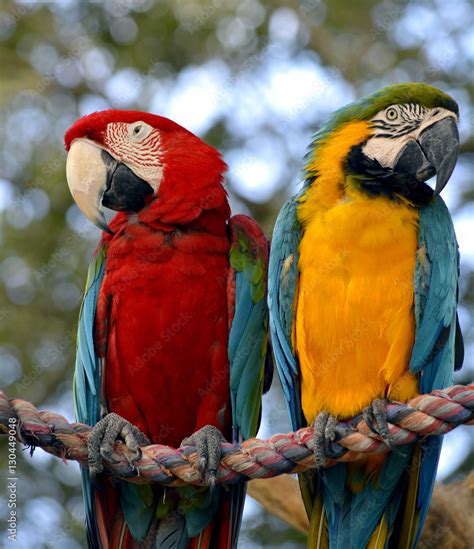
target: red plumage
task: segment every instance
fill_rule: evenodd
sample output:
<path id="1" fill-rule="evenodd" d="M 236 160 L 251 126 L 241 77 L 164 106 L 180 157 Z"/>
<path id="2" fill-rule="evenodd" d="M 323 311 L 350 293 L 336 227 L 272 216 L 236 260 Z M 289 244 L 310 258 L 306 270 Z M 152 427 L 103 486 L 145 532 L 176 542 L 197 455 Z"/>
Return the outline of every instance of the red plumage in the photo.
<path id="1" fill-rule="evenodd" d="M 182 439 L 206 424 L 213 424 L 229 435 L 230 407 L 229 402 L 227 345 L 228 337 L 226 283 L 229 264 L 229 242 L 227 234 L 227 207 L 216 211 L 204 213 L 184 229 L 163 231 L 141 222 L 139 217 L 133 221 L 122 215 L 111 226 L 115 236 L 105 238 L 108 242 L 106 271 L 100 294 L 96 322 L 98 328 L 106 325 L 107 341 L 102 347 L 106 358 L 105 389 L 108 410 L 119 414 L 138 426 L 154 442 L 178 446 Z"/>
<path id="2" fill-rule="evenodd" d="M 229 422 L 227 341 L 228 337 L 226 287 L 230 245 L 227 232 L 227 222 L 230 212 L 222 182 L 225 165 L 218 152 L 187 131 L 168 119 L 141 114 L 138 118 L 159 128 L 164 171 L 162 183 L 154 200 L 136 215 L 118 214 L 110 225 L 114 235 L 104 234 L 103 241 L 107 246 L 106 272 L 101 289 L 96 320 L 98 326 L 107 324 L 105 391 L 109 411 L 116 412 L 138 426 L 155 442 L 178 445 L 183 438 L 208 423 L 228 432 Z M 126 113 L 130 120 L 137 120 L 137 112 Z M 107 121 L 112 120 L 116 111 L 108 111 Z M 211 392 L 206 387 L 210 380 L 214 380 Z"/>
<path id="3" fill-rule="evenodd" d="M 146 207 L 136 214 L 118 213 L 109 225 L 114 235 L 104 233 L 101 244 L 106 248 L 106 268 L 100 291 L 95 321 L 95 347 L 106 364 L 102 375 L 102 400 L 108 412 L 115 412 L 139 427 L 153 442 L 178 446 L 182 439 L 207 424 L 217 426 L 228 439 L 231 435 L 231 412 L 229 387 L 228 338 L 229 303 L 227 295 L 230 245 L 228 226 L 230 211 L 222 181 L 226 167 L 219 153 L 186 130 L 168 119 L 139 112 L 107 111 L 83 117 L 65 135 L 66 149 L 76 138 L 88 138 L 114 154 L 105 141 L 105 126 L 115 121 L 130 122 L 142 121 L 158 129 L 163 176 L 158 190 Z M 103 488 L 96 493 L 98 528 L 103 546 L 118 547 L 120 538 L 124 540 L 122 547 L 132 547 L 135 543 L 127 531 L 111 485 L 105 478 Z M 207 529 L 201 537 L 214 547 L 228 547 L 230 503 L 222 497 L 220 514 Z M 163 493 L 161 487 L 154 487 L 156 496 Z"/>

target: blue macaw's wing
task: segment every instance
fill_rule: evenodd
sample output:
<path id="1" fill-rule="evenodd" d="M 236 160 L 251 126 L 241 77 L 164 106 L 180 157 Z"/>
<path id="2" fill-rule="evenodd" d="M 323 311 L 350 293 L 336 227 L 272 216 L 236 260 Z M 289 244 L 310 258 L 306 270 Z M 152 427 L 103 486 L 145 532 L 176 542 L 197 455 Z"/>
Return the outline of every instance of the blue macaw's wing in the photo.
<path id="1" fill-rule="evenodd" d="M 88 425 L 94 426 L 100 418 L 100 409 L 101 373 L 100 360 L 96 353 L 94 342 L 94 321 L 99 293 L 105 269 L 105 249 L 100 246 L 94 258 L 89 267 L 85 290 L 80 312 L 78 329 L 76 358 L 73 389 L 76 416 L 79 421 Z M 96 518 L 93 489 L 87 467 L 81 467 L 82 484 L 86 519 L 89 541 L 92 546 L 98 546 L 98 539 L 93 537 L 96 530 Z"/>
<path id="2" fill-rule="evenodd" d="M 410 363 L 410 372 L 419 373 L 420 385 L 420 392 L 426 392 L 447 387 L 453 382 L 455 347 L 454 343 L 458 326 L 456 320 L 457 294 L 459 267 L 458 247 L 451 217 L 442 199 L 439 197 L 431 204 L 419 210 L 419 240 L 415 278 L 415 302 L 416 336 Z"/>
<path id="3" fill-rule="evenodd" d="M 230 325 L 228 352 L 230 367 L 230 384 L 233 424 L 233 437 L 236 441 L 239 436 L 245 439 L 255 435 L 258 429 L 260 415 L 268 332 L 268 311 L 266 301 L 269 244 L 258 224 L 247 216 L 237 215 L 230 219 L 231 246 L 230 251 L 230 270 L 228 280 L 229 321 Z"/>
<path id="4" fill-rule="evenodd" d="M 271 339 L 274 357 L 281 381 L 293 428 L 296 430 L 304 425 L 300 401 L 299 378 L 299 369 L 295 355 L 292 348 L 292 336 L 295 313 L 295 300 L 298 284 L 298 269 L 299 247 L 301 236 L 301 227 L 297 219 L 296 211 L 298 196 L 289 200 L 281 210 L 275 224 L 272 241 L 269 265 L 268 296 L 268 302 L 270 313 L 270 327 Z"/>
<path id="5" fill-rule="evenodd" d="M 230 255 L 230 267 L 227 285 L 230 329 L 228 347 L 228 353 L 230 368 L 230 389 L 232 408 L 233 440 L 245 439 L 256 435 L 260 420 L 262 395 L 264 383 L 264 373 L 268 334 L 268 311 L 266 302 L 269 243 L 257 223 L 247 216 L 238 215 L 231 218 L 229 225 L 231 242 Z M 231 486 L 230 533 L 230 547 L 236 547 L 245 498 L 246 488 L 244 483 Z"/>
<path id="6" fill-rule="evenodd" d="M 419 393 L 425 393 L 450 386 L 453 382 L 454 369 L 460 369 L 463 360 L 462 338 L 456 314 L 459 267 L 459 258 L 457 242 L 451 217 L 442 199 L 438 197 L 435 201 L 420 210 L 419 219 L 419 240 L 415 278 L 415 303 L 416 335 L 410 363 L 410 371 L 419 374 Z M 416 485 L 417 492 L 416 501 L 411 511 L 414 519 L 412 531 L 405 534 L 408 544 L 417 543 L 429 505 L 436 475 L 437 466 L 442 443 L 442 437 L 428 437 L 420 446 L 420 454 L 417 464 L 413 469 L 410 481 Z"/>

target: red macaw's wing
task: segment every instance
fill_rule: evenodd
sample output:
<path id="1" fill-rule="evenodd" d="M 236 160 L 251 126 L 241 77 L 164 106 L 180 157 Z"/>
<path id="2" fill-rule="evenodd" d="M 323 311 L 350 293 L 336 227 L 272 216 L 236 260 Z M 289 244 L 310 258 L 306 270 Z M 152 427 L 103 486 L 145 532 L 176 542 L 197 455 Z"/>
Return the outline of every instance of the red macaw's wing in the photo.
<path id="1" fill-rule="evenodd" d="M 229 340 L 230 382 L 233 422 L 233 436 L 236 441 L 240 435 L 244 439 L 255 435 L 258 428 L 264 379 L 264 371 L 267 346 L 268 312 L 266 301 L 269 243 L 258 224 L 246 215 L 236 215 L 230 221 L 231 246 L 230 255 L 230 271 L 228 281 L 229 325 Z"/>
<path id="2" fill-rule="evenodd" d="M 269 248 L 269 243 L 258 224 L 248 216 L 238 215 L 231 218 L 229 225 L 231 238 L 230 265 L 227 288 L 228 295 L 229 337 L 228 351 L 230 366 L 230 385 L 234 441 L 251 437 L 257 433 L 260 418 L 262 394 L 266 378 L 271 380 L 271 374 L 265 373 L 265 364 L 272 370 L 273 364 L 266 362 L 268 325 L 267 292 L 267 279 Z M 230 547 L 236 547 L 240 527 L 246 492 L 246 484 L 230 486 L 230 515 L 229 519 L 230 531 Z"/>

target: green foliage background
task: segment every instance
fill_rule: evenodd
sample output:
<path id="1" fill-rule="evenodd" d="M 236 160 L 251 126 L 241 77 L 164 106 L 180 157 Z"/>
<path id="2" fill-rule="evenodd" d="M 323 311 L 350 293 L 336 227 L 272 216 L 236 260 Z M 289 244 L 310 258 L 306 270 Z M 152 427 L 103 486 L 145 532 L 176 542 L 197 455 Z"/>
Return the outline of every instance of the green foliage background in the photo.
<path id="1" fill-rule="evenodd" d="M 0 3 L 0 143 L 0 387 L 11 397 L 20 397 L 72 417 L 72 382 L 77 314 L 89 259 L 100 234 L 84 220 L 74 205 L 65 182 L 65 155 L 61 138 L 73 120 L 93 108 L 133 108 L 166 114 L 175 92 L 189 89 L 184 111 L 199 115 L 209 100 L 198 89 L 206 70 L 222 84 L 213 98 L 213 113 L 196 123 L 200 137 L 221 150 L 226 159 L 236 158 L 238 151 L 248 151 L 248 162 L 234 163 L 245 168 L 229 172 L 229 190 L 234 210 L 248 211 L 258 219 L 270 237 L 274 219 L 286 196 L 295 190 L 302 156 L 313 132 L 333 108 L 393 81 L 428 81 L 450 92 L 461 105 L 461 157 L 450 186 L 449 203 L 462 234 L 460 251 L 465 253 L 462 271 L 461 318 L 467 344 L 467 366 L 458 381 L 467 382 L 472 376 L 473 325 L 472 321 L 474 246 L 469 246 L 474 196 L 471 180 L 474 166 L 473 85 L 474 36 L 472 7 L 466 0 L 390 0 L 328 1 L 188 0 L 169 1 L 132 0 L 25 2 L 8 0 Z M 17 547 L 83 547 L 82 504 L 77 466 L 53 459 L 38 450 L 32 460 L 25 450 L 19 460 L 19 518 Z M 253 505 L 244 525 L 241 547 L 303 547 L 302 537 Z M 244 186 L 246 164 L 252 167 L 260 155 L 275 166 L 270 182 L 260 187 L 258 178 Z M 285 430 L 283 407 L 277 385 L 266 402 L 271 415 L 266 429 Z M 295 90 L 296 68 L 311 66 L 320 77 L 313 89 Z M 460 474 L 472 465 L 472 451 L 451 475 Z M 276 93 L 285 100 L 285 106 L 277 109 L 268 94 Z M 4 440 L 0 440 L 0 472 L 5 470 Z M 0 515 L 5 520 L 7 510 L 2 500 Z M 289 67 L 286 84 L 281 66 Z M 2 498 L 7 481 L 0 480 Z M 473 439 L 463 434 L 464 445 Z M 249 169 L 248 179 L 259 173 Z"/>

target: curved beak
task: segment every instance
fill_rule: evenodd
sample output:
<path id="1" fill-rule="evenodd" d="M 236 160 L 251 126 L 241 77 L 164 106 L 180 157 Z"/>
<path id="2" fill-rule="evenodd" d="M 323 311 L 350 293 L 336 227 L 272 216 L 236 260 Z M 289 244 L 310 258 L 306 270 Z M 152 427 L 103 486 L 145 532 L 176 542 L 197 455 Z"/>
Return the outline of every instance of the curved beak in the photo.
<path id="1" fill-rule="evenodd" d="M 106 222 L 102 207 L 102 199 L 106 189 L 107 179 L 107 169 L 102 158 L 102 149 L 88 141 L 80 140 L 76 140 L 72 143 L 67 157 L 66 170 L 66 175 L 70 191 L 75 201 L 79 208 L 87 218 L 99 228 L 111 234 L 113 234 Z"/>
<path id="2" fill-rule="evenodd" d="M 446 185 L 455 167 L 459 152 L 459 135 L 456 122 L 452 116 L 448 116 L 432 125 L 422 132 L 418 139 L 418 141 L 429 163 L 434 167 L 437 176 L 435 190 L 435 195 L 438 195 Z"/>
<path id="3" fill-rule="evenodd" d="M 434 195 L 438 195 L 446 185 L 453 171 L 457 161 L 459 150 L 459 135 L 455 119 L 450 115 L 425 128 L 416 139 L 408 142 L 397 158 L 394 170 L 410 173 L 419 181 L 425 182 L 436 174 L 437 178 Z"/>
<path id="4" fill-rule="evenodd" d="M 103 211 L 103 206 L 116 211 L 131 212 L 137 212 L 146 205 L 148 197 L 154 193 L 153 188 L 144 180 L 135 175 L 126 165 L 118 162 L 106 151 L 88 140 L 78 139 L 72 143 L 68 154 L 66 168 L 67 180 L 72 196 L 84 215 L 98 227 L 108 233 L 113 234 L 106 222 Z"/>

